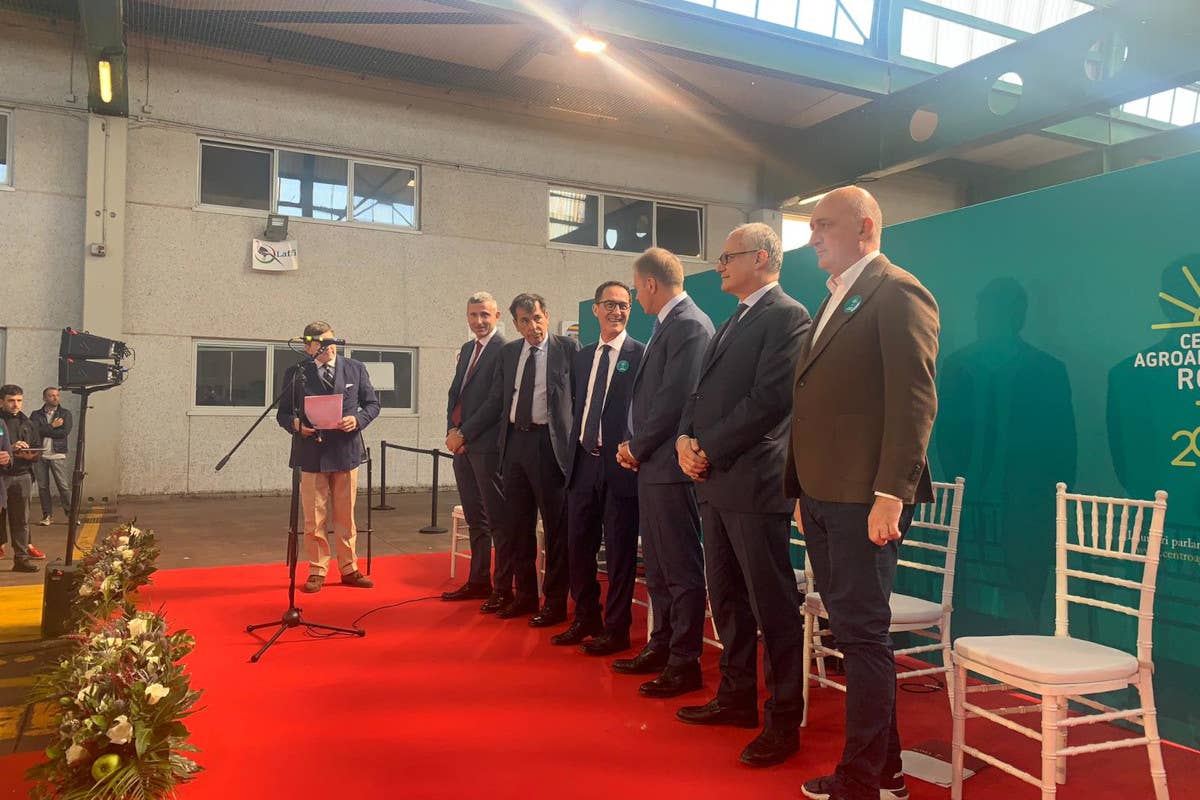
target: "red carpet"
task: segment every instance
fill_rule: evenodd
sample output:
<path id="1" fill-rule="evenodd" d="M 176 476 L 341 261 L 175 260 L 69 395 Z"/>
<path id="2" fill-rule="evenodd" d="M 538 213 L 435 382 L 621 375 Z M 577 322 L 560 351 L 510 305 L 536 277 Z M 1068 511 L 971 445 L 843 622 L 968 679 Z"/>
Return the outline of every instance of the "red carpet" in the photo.
<path id="1" fill-rule="evenodd" d="M 673 718 L 678 705 L 705 702 L 717 684 L 717 651 L 708 649 L 705 659 L 706 690 L 675 701 L 647 701 L 635 694 L 639 678 L 613 674 L 607 662 L 547 644 L 548 633 L 529 628 L 524 620 L 502 621 L 478 614 L 476 605 L 425 601 L 375 613 L 364 621 L 367 637 L 319 640 L 293 628 L 256 664 L 247 663 L 259 640 L 244 632 L 245 625 L 277 618 L 286 605 L 285 571 L 278 566 L 161 571 L 146 599 L 151 608 L 164 604 L 174 626 L 190 628 L 199 644 L 189 660 L 194 686 L 206 691 L 191 725 L 205 771 L 179 794 L 183 800 L 302 797 L 320 794 L 362 798 L 612 798 L 795 798 L 802 780 L 831 770 L 841 749 L 842 697 L 830 690 L 815 690 L 809 727 L 803 732 L 802 754 L 781 767 L 761 771 L 741 766 L 736 757 L 754 731 L 684 726 Z M 373 606 L 434 594 L 450 587 L 446 554 L 390 557 L 375 561 L 375 591 L 344 589 L 334 583 L 317 596 L 299 595 L 309 621 L 345 625 Z M 1058 792 L 1063 800 L 1151 799 L 1145 750 L 1133 749 L 1070 759 L 1070 782 Z M 946 696 L 901 693 L 901 730 L 909 743 L 951 736 Z M 1200 755 L 1172 747 L 1166 751 L 1168 775 L 1175 798 L 1200 797 Z M 1036 790 L 989 768 L 966 784 L 968 800 L 1037 797 Z M 977 725 L 967 728 L 1007 754 L 1016 743 L 1022 768 L 1037 769 L 1035 744 Z M 0 758 L 0 796 L 26 796 L 20 775 L 34 755 Z M 947 789 L 909 780 L 914 800 L 949 797 Z"/>

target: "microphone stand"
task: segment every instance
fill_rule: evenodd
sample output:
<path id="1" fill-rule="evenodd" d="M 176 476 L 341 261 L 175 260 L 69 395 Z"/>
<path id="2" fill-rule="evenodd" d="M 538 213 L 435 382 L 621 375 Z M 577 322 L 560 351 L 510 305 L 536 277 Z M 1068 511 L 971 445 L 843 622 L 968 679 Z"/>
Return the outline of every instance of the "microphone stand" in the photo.
<path id="1" fill-rule="evenodd" d="M 285 630 L 303 625 L 308 630 L 321 630 L 364 637 L 366 633 L 364 629 L 341 627 L 309 622 L 302 618 L 302 609 L 295 605 L 298 554 L 301 469 L 293 465 L 290 504 L 290 521 L 288 533 L 287 561 L 289 568 L 288 605 L 280 620 L 248 625 L 246 631 L 251 632 L 276 625 L 277 629 L 250 659 L 251 663 L 256 663 L 269 648 L 278 640 Z M 220 471 L 250 435 L 277 405 L 288 391 L 292 392 L 294 414 L 298 420 L 303 415 L 296 402 L 297 397 L 302 399 L 306 396 L 304 390 L 306 379 L 304 372 L 307 364 L 314 362 L 317 354 L 311 354 L 295 366 L 292 379 L 251 426 L 226 456 L 219 461 L 215 469 Z M 294 463 L 301 436 L 298 425 L 292 435 L 292 454 Z"/>

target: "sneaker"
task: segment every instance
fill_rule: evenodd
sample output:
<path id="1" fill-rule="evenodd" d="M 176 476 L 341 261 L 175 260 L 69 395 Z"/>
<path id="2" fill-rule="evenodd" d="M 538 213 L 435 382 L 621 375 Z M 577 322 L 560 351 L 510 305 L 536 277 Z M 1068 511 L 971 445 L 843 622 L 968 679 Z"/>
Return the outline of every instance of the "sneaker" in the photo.
<path id="1" fill-rule="evenodd" d="M 31 563 L 27 560 L 20 561 L 14 561 L 14 566 L 12 567 L 12 571 L 17 572 L 31 573 L 36 572 L 40 569 L 38 566 Z"/>
<path id="2" fill-rule="evenodd" d="M 836 781 L 835 776 L 829 775 L 813 779 L 804 783 L 801 790 L 803 795 L 811 800 L 838 800 L 845 795 L 835 795 Z M 908 800 L 910 796 L 905 784 L 903 773 L 899 772 L 890 778 L 881 779 L 880 800 Z"/>
<path id="3" fill-rule="evenodd" d="M 45 560 L 46 556 L 44 552 L 39 549 L 32 544 L 30 544 L 27 549 L 28 549 L 29 558 L 36 560 Z"/>
<path id="4" fill-rule="evenodd" d="M 38 524 L 42 526 L 50 526 L 52 523 L 52 519 L 51 515 L 45 515 Z"/>
<path id="5" fill-rule="evenodd" d="M 902 771 L 897 773 L 890 778 L 881 778 L 880 785 L 880 800 L 909 800 L 910 796 L 904 781 L 904 774 Z"/>
<path id="6" fill-rule="evenodd" d="M 373 588 L 373 582 L 356 569 L 354 572 L 341 574 L 341 584 L 357 588 Z"/>
<path id="7" fill-rule="evenodd" d="M 320 591 L 323 585 L 325 579 L 324 575 L 316 574 L 310 574 L 304 584 L 300 587 L 300 591 L 307 593 L 315 593 Z"/>

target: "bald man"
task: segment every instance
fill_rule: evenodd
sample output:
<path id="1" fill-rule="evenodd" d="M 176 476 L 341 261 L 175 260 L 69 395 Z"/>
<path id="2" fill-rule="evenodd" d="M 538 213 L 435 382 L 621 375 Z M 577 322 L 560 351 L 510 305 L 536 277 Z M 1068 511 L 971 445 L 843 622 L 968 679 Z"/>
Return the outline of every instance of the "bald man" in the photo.
<path id="1" fill-rule="evenodd" d="M 894 657 L 890 645 L 890 598 L 898 557 L 899 542 L 911 523 L 914 503 L 933 500 L 926 451 L 937 408 L 934 369 L 938 346 L 939 319 L 936 301 L 914 276 L 889 262 L 880 252 L 882 213 L 873 197 L 859 187 L 847 187 L 827 194 L 813 210 L 811 242 L 830 291 L 803 343 L 794 379 L 790 444 L 783 486 L 795 498 L 817 587 L 828 614 L 833 637 L 846 656 L 846 744 L 835 774 L 810 780 L 802 786 L 803 795 L 814 800 L 903 800 L 910 797 L 904 783 L 895 705 L 896 685 Z"/>

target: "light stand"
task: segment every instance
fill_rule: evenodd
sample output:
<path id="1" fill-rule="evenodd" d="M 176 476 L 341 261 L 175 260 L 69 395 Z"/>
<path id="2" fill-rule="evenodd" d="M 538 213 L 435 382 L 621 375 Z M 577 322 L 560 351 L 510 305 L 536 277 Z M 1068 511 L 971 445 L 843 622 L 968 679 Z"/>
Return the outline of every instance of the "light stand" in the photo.
<path id="1" fill-rule="evenodd" d="M 87 414 L 90 396 L 97 392 L 113 388 L 118 384 L 113 384 L 75 388 L 70 391 L 80 396 L 79 424 L 76 433 L 76 445 L 74 466 L 72 475 L 70 508 L 68 518 L 68 536 L 65 563 L 68 566 L 72 565 L 77 538 L 77 526 L 84 474 L 86 440 L 85 435 Z"/>
<path id="2" fill-rule="evenodd" d="M 279 621 L 271 621 L 247 626 L 246 631 L 251 632 L 273 626 L 278 628 L 263 645 L 251 656 L 250 661 L 255 664 L 287 629 L 303 626 L 309 630 L 321 630 L 364 637 L 366 633 L 364 629 L 340 627 L 310 622 L 303 619 L 302 610 L 295 605 L 296 577 L 298 555 L 301 469 L 294 465 L 292 472 L 287 558 L 289 569 L 288 606 Z M 221 470 L 247 438 L 278 404 L 286 392 L 293 391 L 293 401 L 298 397 L 303 399 L 305 382 L 304 367 L 315 360 L 315 354 L 308 356 L 294 367 L 292 380 L 275 398 L 267 409 L 255 421 L 231 450 L 216 466 L 216 470 Z M 296 453 L 301 434 L 297 428 L 292 435 L 292 454 Z M 293 402 L 293 410 L 300 416 L 297 404 Z"/>

